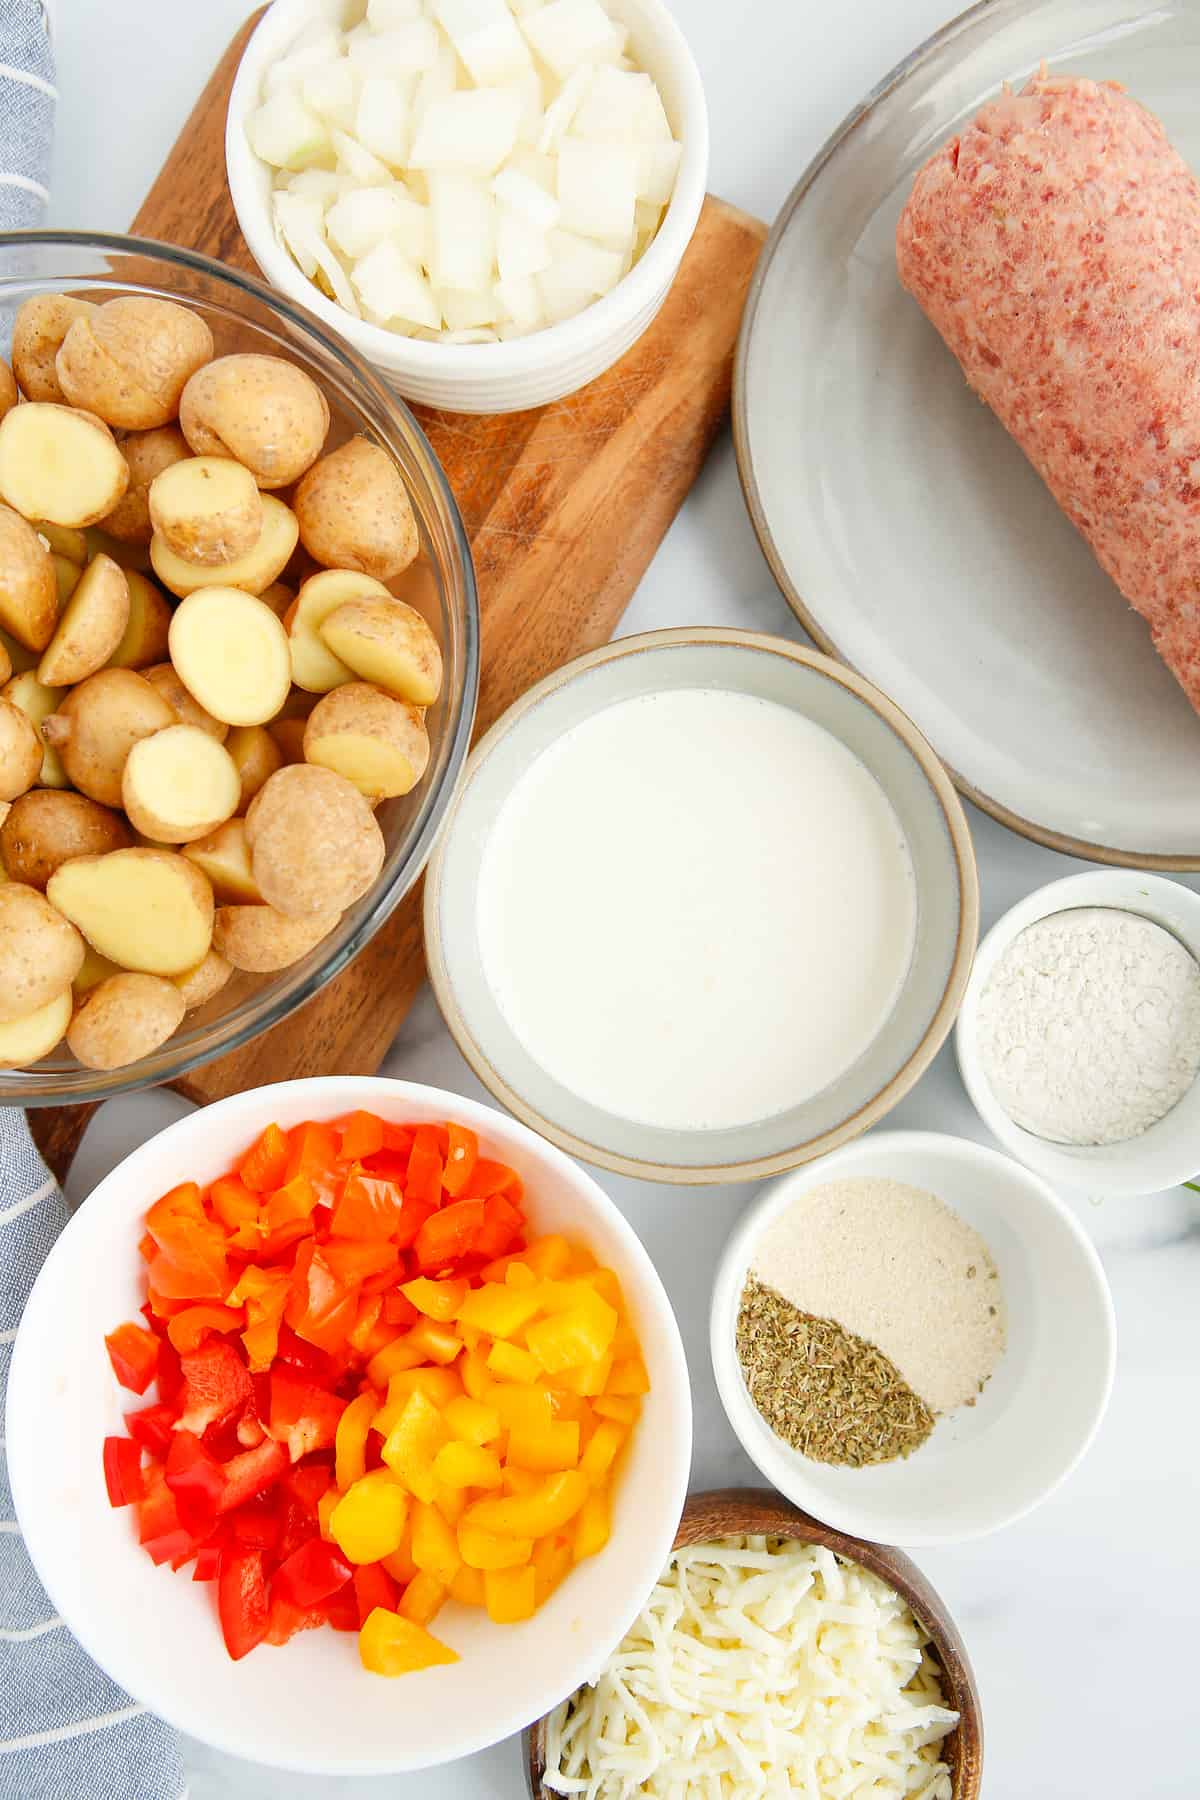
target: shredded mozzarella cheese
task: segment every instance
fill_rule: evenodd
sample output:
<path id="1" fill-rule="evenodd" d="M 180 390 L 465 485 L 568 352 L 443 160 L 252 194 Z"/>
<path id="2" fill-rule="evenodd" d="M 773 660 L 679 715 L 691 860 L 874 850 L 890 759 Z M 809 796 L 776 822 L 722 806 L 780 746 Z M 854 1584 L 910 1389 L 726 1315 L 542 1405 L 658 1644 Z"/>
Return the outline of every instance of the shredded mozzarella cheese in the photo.
<path id="1" fill-rule="evenodd" d="M 952 1774 L 936 1748 L 958 1723 L 958 1714 L 945 1706 L 927 1636 L 901 1598 L 880 1579 L 820 1546 L 749 1536 L 677 1550 L 636 1623 L 594 1684 L 576 1691 L 547 1720 L 545 1787 L 589 1800 L 750 1800 L 798 1793 L 807 1800 L 952 1800 Z"/>

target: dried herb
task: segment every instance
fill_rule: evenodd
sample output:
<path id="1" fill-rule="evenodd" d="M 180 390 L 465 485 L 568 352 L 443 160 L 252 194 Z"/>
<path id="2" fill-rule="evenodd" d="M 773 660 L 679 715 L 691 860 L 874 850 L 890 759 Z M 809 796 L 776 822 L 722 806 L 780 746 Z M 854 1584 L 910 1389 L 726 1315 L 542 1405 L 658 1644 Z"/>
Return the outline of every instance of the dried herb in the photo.
<path id="1" fill-rule="evenodd" d="M 743 1290 L 736 1327 L 736 1346 L 744 1378 L 754 1404 L 772 1430 L 797 1451 L 817 1461 L 859 1468 L 908 1456 L 928 1438 L 936 1421 L 933 1413 L 903 1379 L 893 1363 L 871 1343 L 844 1330 L 838 1323 L 801 1312 L 774 1290 L 750 1276 Z"/>

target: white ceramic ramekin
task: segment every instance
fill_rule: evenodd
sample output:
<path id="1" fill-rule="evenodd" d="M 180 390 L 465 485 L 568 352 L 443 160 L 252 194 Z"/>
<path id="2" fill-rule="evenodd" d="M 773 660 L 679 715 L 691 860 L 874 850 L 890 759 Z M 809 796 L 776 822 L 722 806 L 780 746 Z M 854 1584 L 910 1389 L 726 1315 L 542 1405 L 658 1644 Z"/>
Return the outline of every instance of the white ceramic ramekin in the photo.
<path id="1" fill-rule="evenodd" d="M 1060 1187 L 1084 1191 L 1098 1198 L 1120 1198 L 1154 1193 L 1195 1177 L 1200 1169 L 1200 1078 L 1168 1113 L 1141 1135 L 1118 1143 L 1099 1146 L 1070 1146 L 1041 1139 L 1014 1122 L 995 1097 L 978 1051 L 978 1012 L 980 999 L 1000 958 L 1020 932 L 1043 918 L 1072 908 L 1115 908 L 1140 915 L 1162 926 L 1200 960 L 1200 895 L 1176 881 L 1137 870 L 1099 869 L 1056 881 L 1035 891 L 1003 915 L 981 942 L 956 1026 L 955 1043 L 962 1080 L 977 1111 L 995 1138 L 1023 1163 Z"/>
<path id="2" fill-rule="evenodd" d="M 695 228 L 706 190 L 708 162 L 708 118 L 702 83 L 687 42 L 663 0 L 606 0 L 607 10 L 630 29 L 632 54 L 657 83 L 682 152 L 675 189 L 658 233 L 638 263 L 614 290 L 573 318 L 521 339 L 484 345 L 446 345 L 408 338 L 351 317 L 309 282 L 276 237 L 270 214 L 271 172 L 250 150 L 244 122 L 258 103 L 263 74 L 313 18 L 340 18 L 345 0 L 274 0 L 245 48 L 231 95 L 225 132 L 228 183 L 242 233 L 265 279 L 336 330 L 407 399 L 442 409 L 470 413 L 511 412 L 545 404 L 578 390 L 616 362 L 648 327 L 664 301 Z"/>

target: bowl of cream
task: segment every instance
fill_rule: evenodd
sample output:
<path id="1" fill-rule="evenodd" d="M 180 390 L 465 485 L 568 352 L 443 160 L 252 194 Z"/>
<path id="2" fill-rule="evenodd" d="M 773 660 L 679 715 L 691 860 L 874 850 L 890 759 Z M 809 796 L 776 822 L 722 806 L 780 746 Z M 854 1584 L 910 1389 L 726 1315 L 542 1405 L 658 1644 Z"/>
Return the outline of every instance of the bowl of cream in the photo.
<path id="1" fill-rule="evenodd" d="M 1140 871 L 1105 868 L 1065 878 L 1035 891 L 1001 917 L 980 944 L 956 1029 L 956 1052 L 966 1090 L 986 1126 L 1006 1149 L 1056 1185 L 1111 1199 L 1151 1194 L 1200 1174 L 1200 895 L 1178 881 Z"/>
<path id="2" fill-rule="evenodd" d="M 965 989 L 977 933 L 979 889 L 964 812 L 939 761 L 909 720 L 869 683 L 823 656 L 776 638 L 716 628 L 663 631 L 625 639 L 569 663 L 517 701 L 475 749 L 426 879 L 425 932 L 430 977 L 447 1023 L 474 1071 L 509 1110 L 575 1156 L 626 1174 L 696 1184 L 767 1176 L 836 1147 L 884 1115 L 916 1081 L 946 1037 Z"/>

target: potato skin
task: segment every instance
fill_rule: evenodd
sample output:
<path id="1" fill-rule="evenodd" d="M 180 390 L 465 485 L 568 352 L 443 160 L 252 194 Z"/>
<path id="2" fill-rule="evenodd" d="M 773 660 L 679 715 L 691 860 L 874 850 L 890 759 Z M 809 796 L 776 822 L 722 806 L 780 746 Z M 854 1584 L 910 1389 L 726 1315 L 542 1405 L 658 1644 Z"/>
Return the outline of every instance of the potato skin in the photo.
<path id="1" fill-rule="evenodd" d="M 231 905 L 216 908 L 212 947 L 235 968 L 252 973 L 270 973 L 289 966 L 303 957 L 334 929 L 340 917 L 336 912 L 311 914 L 303 918 L 287 916 L 268 905 Z"/>
<path id="2" fill-rule="evenodd" d="M 77 1009 L 66 1034 L 68 1046 L 78 1061 L 86 1067 L 103 1070 L 125 1066 L 153 1052 L 172 1035 L 182 1021 L 186 1007 L 182 993 L 173 981 L 158 976 L 124 971 L 106 978 L 93 988 Z"/>
<path id="3" fill-rule="evenodd" d="M 353 784 L 333 771 L 297 763 L 276 771 L 265 784 L 246 812 L 246 831 L 255 879 L 266 902 L 288 916 L 299 917 L 344 910 L 368 891 L 380 872 L 385 854 L 384 839 L 368 802 Z"/>
<path id="4" fill-rule="evenodd" d="M 0 1025 L 0 1068 L 8 1069 L 27 1066 L 37 1062 L 52 1052 L 62 1040 L 70 1021 L 72 1008 L 72 989 L 68 987 L 40 1007 L 18 1019 Z"/>
<path id="5" fill-rule="evenodd" d="M 358 435 L 315 463 L 299 482 L 292 505 L 300 524 L 301 544 L 325 567 L 357 571 L 385 581 L 405 570 L 418 554 L 419 540 L 411 502 L 398 469 L 385 451 Z"/>
<path id="6" fill-rule="evenodd" d="M 68 791 L 35 789 L 15 800 L 0 828 L 0 854 L 11 878 L 43 892 L 55 869 L 75 856 L 100 854 L 132 845 L 133 839 L 124 817 L 83 795 Z"/>
<path id="7" fill-rule="evenodd" d="M 53 634 L 58 615 L 58 586 L 52 554 L 38 536 L 36 529 L 11 507 L 0 503 L 0 624 L 29 651 L 43 652 Z"/>
<path id="8" fill-rule="evenodd" d="M 306 760 L 318 766 L 336 766 L 322 754 L 329 741 L 348 736 L 375 741 L 397 759 L 397 767 L 390 771 L 391 779 L 377 786 L 365 785 L 357 775 L 348 776 L 370 802 L 403 795 L 418 784 L 428 764 L 430 748 L 422 711 L 368 683 L 354 682 L 337 687 L 319 701 L 307 721 L 303 743 Z"/>
<path id="9" fill-rule="evenodd" d="M 7 363 L 0 359 L 0 420 L 19 401 L 19 395 L 17 384 L 12 371 Z"/>
<path id="10" fill-rule="evenodd" d="M 223 988 L 234 973 L 232 965 L 215 950 L 210 949 L 202 961 L 182 974 L 172 978 L 182 997 L 187 1010 L 193 1010 L 203 1005 Z"/>
<path id="11" fill-rule="evenodd" d="M 283 358 L 255 353 L 240 353 L 217 358 L 191 377 L 183 391 L 179 409 L 180 426 L 194 454 L 232 457 L 249 469 L 261 489 L 276 489 L 296 481 L 320 454 L 329 426 L 329 410 L 324 394 L 304 371 Z"/>
<path id="12" fill-rule="evenodd" d="M 0 801 L 12 801 L 26 793 L 37 780 L 41 770 L 44 748 L 38 730 L 30 718 L 10 700 L 0 697 Z"/>
<path id="13" fill-rule="evenodd" d="M 278 745 L 265 726 L 231 727 L 226 746 L 235 763 L 241 784 L 241 796 L 238 809 L 239 814 L 244 814 L 250 803 L 271 775 L 282 765 L 283 757 Z"/>
<path id="14" fill-rule="evenodd" d="M 170 707 L 176 716 L 176 722 L 195 726 L 214 738 L 218 743 L 224 743 L 230 731 L 230 727 L 214 718 L 194 699 L 170 662 L 163 662 L 140 671 Z"/>
<path id="15" fill-rule="evenodd" d="M 0 1024 L 24 1017 L 45 1005 L 71 984 L 83 961 L 84 942 L 80 933 L 40 894 L 18 882 L 12 881 L 0 885 Z"/>
<path id="16" fill-rule="evenodd" d="M 129 751 L 138 740 L 176 723 L 173 710 L 150 683 L 130 669 L 103 669 L 73 689 L 43 728 L 46 739 L 58 751 L 71 784 L 90 798 L 112 808 L 120 808 L 122 775 Z"/>
<path id="17" fill-rule="evenodd" d="M 129 596 L 129 614 L 125 630 L 120 641 L 108 660 L 108 667 L 141 670 L 159 663 L 167 656 L 172 611 L 158 586 L 140 571 L 126 567 L 125 572 Z"/>
<path id="18" fill-rule="evenodd" d="M 32 296 L 21 304 L 14 321 L 12 339 L 12 365 L 18 384 L 26 399 L 35 402 L 65 403 L 66 398 L 57 376 L 56 358 L 67 332 L 76 319 L 90 317 L 99 311 L 99 304 L 64 294 L 42 294 Z"/>
<path id="19" fill-rule="evenodd" d="M 214 355 L 212 334 L 203 318 L 184 307 L 156 297 L 129 295 L 105 302 L 95 314 L 76 319 L 63 339 L 55 364 L 60 387 L 73 405 L 93 411 L 108 424 L 128 430 L 151 429 L 169 423 L 178 413 L 181 395 L 190 377 Z"/>
<path id="20" fill-rule="evenodd" d="M 116 507 L 99 522 L 103 529 L 122 542 L 148 546 L 153 534 L 148 503 L 149 487 L 158 474 L 171 465 L 190 456 L 191 452 L 178 426 L 174 423 L 141 431 L 129 433 L 118 446 L 129 468 L 130 476 L 128 488 Z"/>
<path id="21" fill-rule="evenodd" d="M 152 485 L 148 499 L 153 530 L 177 556 L 202 565 L 222 565 L 247 554 L 256 544 L 262 532 L 263 512 L 259 491 L 251 472 L 230 458 L 191 457 L 182 465 L 173 465 L 177 473 L 165 469 Z M 217 485 L 224 484 L 225 494 L 219 503 L 213 494 Z"/>

